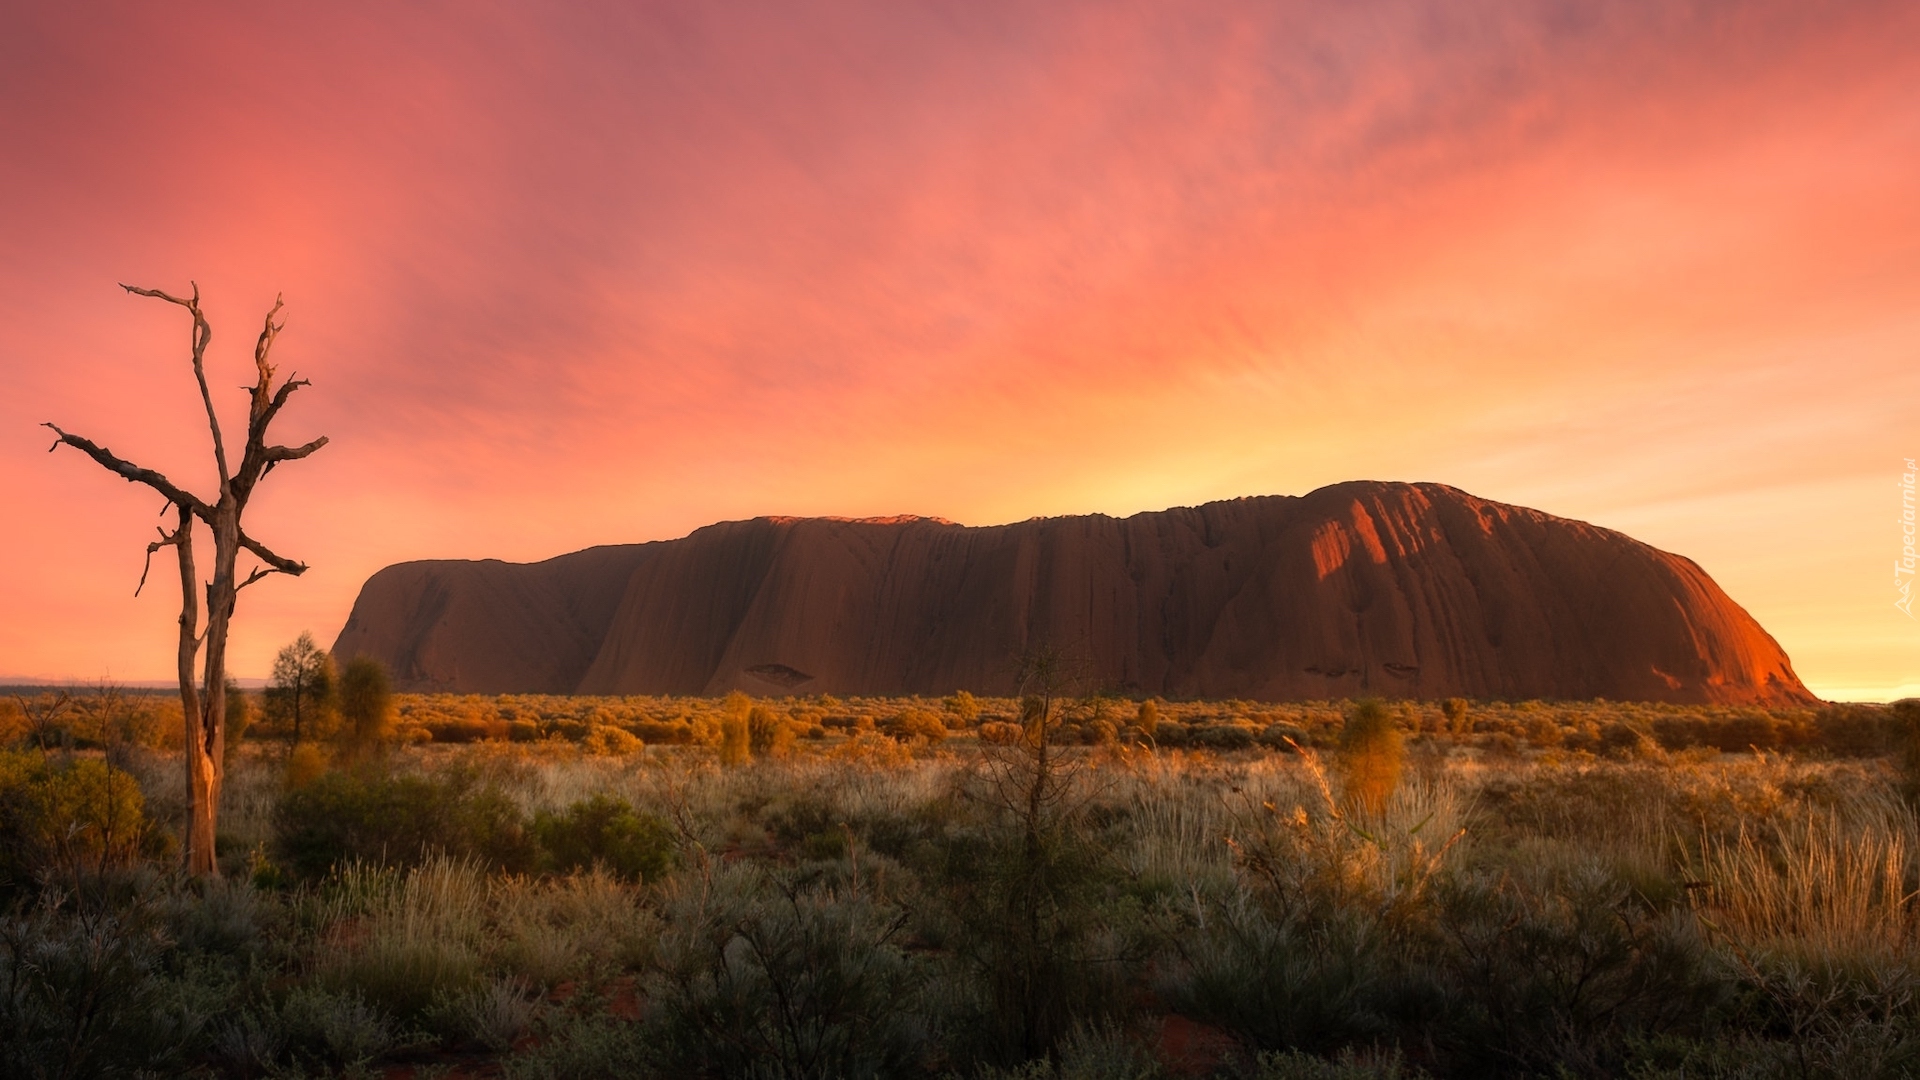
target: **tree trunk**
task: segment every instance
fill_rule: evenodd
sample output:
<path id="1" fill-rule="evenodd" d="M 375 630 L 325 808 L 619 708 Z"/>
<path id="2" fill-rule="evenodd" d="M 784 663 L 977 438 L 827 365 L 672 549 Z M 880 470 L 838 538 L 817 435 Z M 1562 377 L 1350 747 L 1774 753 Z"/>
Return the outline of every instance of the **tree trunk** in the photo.
<path id="1" fill-rule="evenodd" d="M 187 800 L 187 824 L 183 855 L 188 872 L 195 875 L 217 875 L 214 834 L 218 804 L 217 791 L 209 792 L 207 783 L 213 771 L 198 748 L 204 744 L 205 715 L 195 681 L 195 662 L 198 649 L 198 584 L 192 542 L 193 514 L 188 506 L 178 506 L 179 524 L 170 541 L 177 551 L 182 587 L 182 610 L 179 620 L 177 670 L 185 725 L 184 754 Z"/>

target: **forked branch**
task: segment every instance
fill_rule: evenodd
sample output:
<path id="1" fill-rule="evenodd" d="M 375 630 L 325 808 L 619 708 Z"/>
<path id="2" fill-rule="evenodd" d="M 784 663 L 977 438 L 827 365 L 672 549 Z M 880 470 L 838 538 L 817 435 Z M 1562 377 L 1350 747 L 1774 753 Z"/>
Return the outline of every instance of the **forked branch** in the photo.
<path id="1" fill-rule="evenodd" d="M 170 546 L 178 546 L 182 541 L 182 535 L 191 522 L 182 525 L 171 533 L 163 528 L 156 527 L 162 539 L 148 543 L 146 550 L 146 555 L 140 580 L 134 595 L 139 597 L 150 570 L 152 556 L 162 548 Z"/>
<path id="2" fill-rule="evenodd" d="M 157 289 L 146 289 L 122 283 L 121 288 L 132 294 L 155 298 L 186 308 L 193 317 L 192 365 L 209 424 L 223 495 L 231 477 L 224 449 L 223 437 L 204 371 L 204 355 L 211 338 L 211 329 L 200 307 L 197 282 L 190 282 L 193 291 L 190 298 L 182 299 Z"/>
<path id="3" fill-rule="evenodd" d="M 49 421 L 42 425 L 56 432 L 59 437 L 50 448 L 50 453 L 63 444 L 79 449 L 104 467 L 130 482 L 145 484 L 160 493 L 174 505 L 187 507 L 204 520 L 211 521 L 211 508 L 196 497 L 180 488 L 157 471 L 138 466 L 119 457 L 107 449 L 84 437 L 68 433 Z"/>

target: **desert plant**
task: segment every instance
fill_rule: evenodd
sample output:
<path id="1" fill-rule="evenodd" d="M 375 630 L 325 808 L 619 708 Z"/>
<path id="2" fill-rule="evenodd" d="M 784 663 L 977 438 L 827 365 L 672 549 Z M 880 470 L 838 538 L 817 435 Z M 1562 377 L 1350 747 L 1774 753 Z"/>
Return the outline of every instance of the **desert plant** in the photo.
<path id="1" fill-rule="evenodd" d="M 22 881 L 51 874 L 76 886 L 78 877 L 134 858 L 150 840 L 143 793 L 134 777 L 104 761 L 88 758 L 58 760 L 39 753 L 0 752 L 0 880 Z"/>
<path id="2" fill-rule="evenodd" d="M 354 919 L 353 943 L 326 954 L 319 971 L 321 983 L 332 990 L 364 999 L 388 1016 L 408 1021 L 422 1017 L 442 998 L 463 994 L 481 985 L 489 905 L 489 885 L 483 867 L 475 861 L 434 858 L 406 871 L 381 873 L 361 867 L 352 872 L 372 878 L 336 891 L 328 917 L 333 923 Z"/>
<path id="3" fill-rule="evenodd" d="M 272 1020 L 273 1029 L 261 1024 L 259 1033 L 242 1028 L 228 1037 L 251 1054 L 259 1053 L 258 1045 L 281 1045 L 297 1064 L 357 1070 L 403 1042 L 391 1019 L 354 991 L 337 991 L 318 985 L 304 985 L 293 988 Z"/>
<path id="4" fill-rule="evenodd" d="M 923 981 L 919 970 L 894 940 L 903 925 L 897 914 L 864 899 L 747 870 L 717 874 L 711 888 L 682 894 L 670 908 L 657 974 L 648 982 L 654 1011 L 649 1021 L 649 1050 L 662 1074 L 693 1077 L 862 1078 L 918 1074 L 927 1067 L 926 1029 L 913 1006 Z"/>
<path id="5" fill-rule="evenodd" d="M 644 748 L 644 743 L 640 737 L 619 727 L 608 725 L 592 725 L 582 743 L 582 750 L 591 755 L 609 757 L 623 757 L 641 752 Z"/>
<path id="6" fill-rule="evenodd" d="M 436 777 L 395 774 L 374 770 L 328 773 L 286 794 L 273 814 L 275 847 L 281 863 L 298 875 L 316 879 L 338 864 L 355 859 L 381 863 L 413 864 L 435 853 L 476 858 L 508 870 L 530 868 L 537 853 L 518 806 L 507 795 L 468 772 L 448 770 Z"/>
<path id="7" fill-rule="evenodd" d="M 371 657 L 357 656 L 346 663 L 338 677 L 337 707 L 342 723 L 342 735 L 351 757 L 364 758 L 392 741 L 394 723 L 391 682 L 384 665 Z"/>
<path id="8" fill-rule="evenodd" d="M 0 1075 L 28 1078 L 175 1074 L 185 1071 L 204 1025 L 220 1004 L 165 973 L 164 941 L 149 909 L 136 903 L 118 911 L 92 903 L 70 906 L 51 893 L 32 904 L 0 916 Z"/>
<path id="9" fill-rule="evenodd" d="M 280 650 L 276 657 L 264 696 L 264 713 L 268 720 L 286 729 L 292 746 L 298 746 L 305 739 L 321 739 L 331 735 L 337 723 L 337 673 L 332 658 L 316 644 L 310 632 L 303 632 L 296 640 Z"/>
<path id="10" fill-rule="evenodd" d="M 749 752 L 752 757 L 759 759 L 783 759 L 792 752 L 795 737 L 790 722 L 766 706 L 754 706 L 749 710 L 747 721 Z"/>
<path id="11" fill-rule="evenodd" d="M 884 728 L 886 734 L 905 742 L 938 743 L 947 737 L 947 728 L 937 715 L 921 709 L 908 709 L 888 720 Z"/>
<path id="12" fill-rule="evenodd" d="M 1348 796 L 1369 813 L 1378 813 L 1399 784 L 1404 761 L 1404 749 L 1400 733 L 1386 707 L 1379 700 L 1369 699 L 1356 703 L 1341 732 L 1339 761 Z"/>
<path id="13" fill-rule="evenodd" d="M 964 728 L 973 726 L 980 716 L 980 707 L 974 695 L 965 690 L 958 690 L 943 701 L 943 706 L 953 718 L 955 727 Z"/>
<path id="14" fill-rule="evenodd" d="M 736 690 L 727 696 L 723 703 L 723 714 L 719 723 L 719 761 L 724 766 L 731 767 L 745 764 L 751 756 L 751 732 L 749 719 L 752 707 L 750 699 Z"/>
<path id="15" fill-rule="evenodd" d="M 654 815 L 637 813 L 628 802 L 599 793 L 558 813 L 541 812 L 534 818 L 533 831 L 554 870 L 568 871 L 599 865 L 626 881 L 652 881 L 662 876 L 673 865 L 675 834 L 667 821 Z"/>
<path id="16" fill-rule="evenodd" d="M 1159 723 L 1159 707 L 1155 700 L 1147 699 L 1140 702 L 1136 712 L 1135 724 L 1147 737 L 1152 738 L 1157 735 Z"/>
<path id="17" fill-rule="evenodd" d="M 252 726 L 254 713 L 251 698 L 235 683 L 230 681 L 226 692 L 225 737 L 224 754 L 229 771 L 241 744 Z"/>

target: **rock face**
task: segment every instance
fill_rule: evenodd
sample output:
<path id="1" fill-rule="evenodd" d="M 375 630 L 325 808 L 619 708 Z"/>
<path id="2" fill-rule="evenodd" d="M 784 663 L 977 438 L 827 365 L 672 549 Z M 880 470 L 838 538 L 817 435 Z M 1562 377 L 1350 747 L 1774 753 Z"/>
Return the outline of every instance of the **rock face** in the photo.
<path id="1" fill-rule="evenodd" d="M 1279 701 L 1360 696 L 1581 699 L 1777 704 L 1812 702 L 1777 643 L 1694 563 L 1601 527 L 1484 500 L 1443 485 L 1352 481 L 1296 497 L 1253 497 L 1118 519 L 1094 514 L 973 529 L 934 519 L 762 518 L 707 526 L 680 540 L 589 549 L 536 564 L 426 560 L 387 567 L 366 582 L 333 652 L 382 659 L 402 689 L 472 692 L 909 694 L 1012 693 L 1015 655 L 1043 643 L 1084 664 L 1093 683 L 1138 694 Z"/>

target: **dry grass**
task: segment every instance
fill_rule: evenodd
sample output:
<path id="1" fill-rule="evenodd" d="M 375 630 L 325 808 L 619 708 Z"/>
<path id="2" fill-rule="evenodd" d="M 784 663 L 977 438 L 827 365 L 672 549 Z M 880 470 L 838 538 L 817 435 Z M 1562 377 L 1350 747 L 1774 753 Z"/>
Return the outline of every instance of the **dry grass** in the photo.
<path id="1" fill-rule="evenodd" d="M 1700 845 L 1701 872 L 1709 888 L 1703 891 L 1703 915 L 1737 947 L 1756 956 L 1776 956 L 1814 964 L 1913 960 L 1916 942 L 1915 886 L 1920 879 L 1920 824 L 1911 808 L 1876 793 L 1838 807 L 1794 806 L 1771 820 L 1756 821 L 1731 839 L 1705 838 Z"/>

